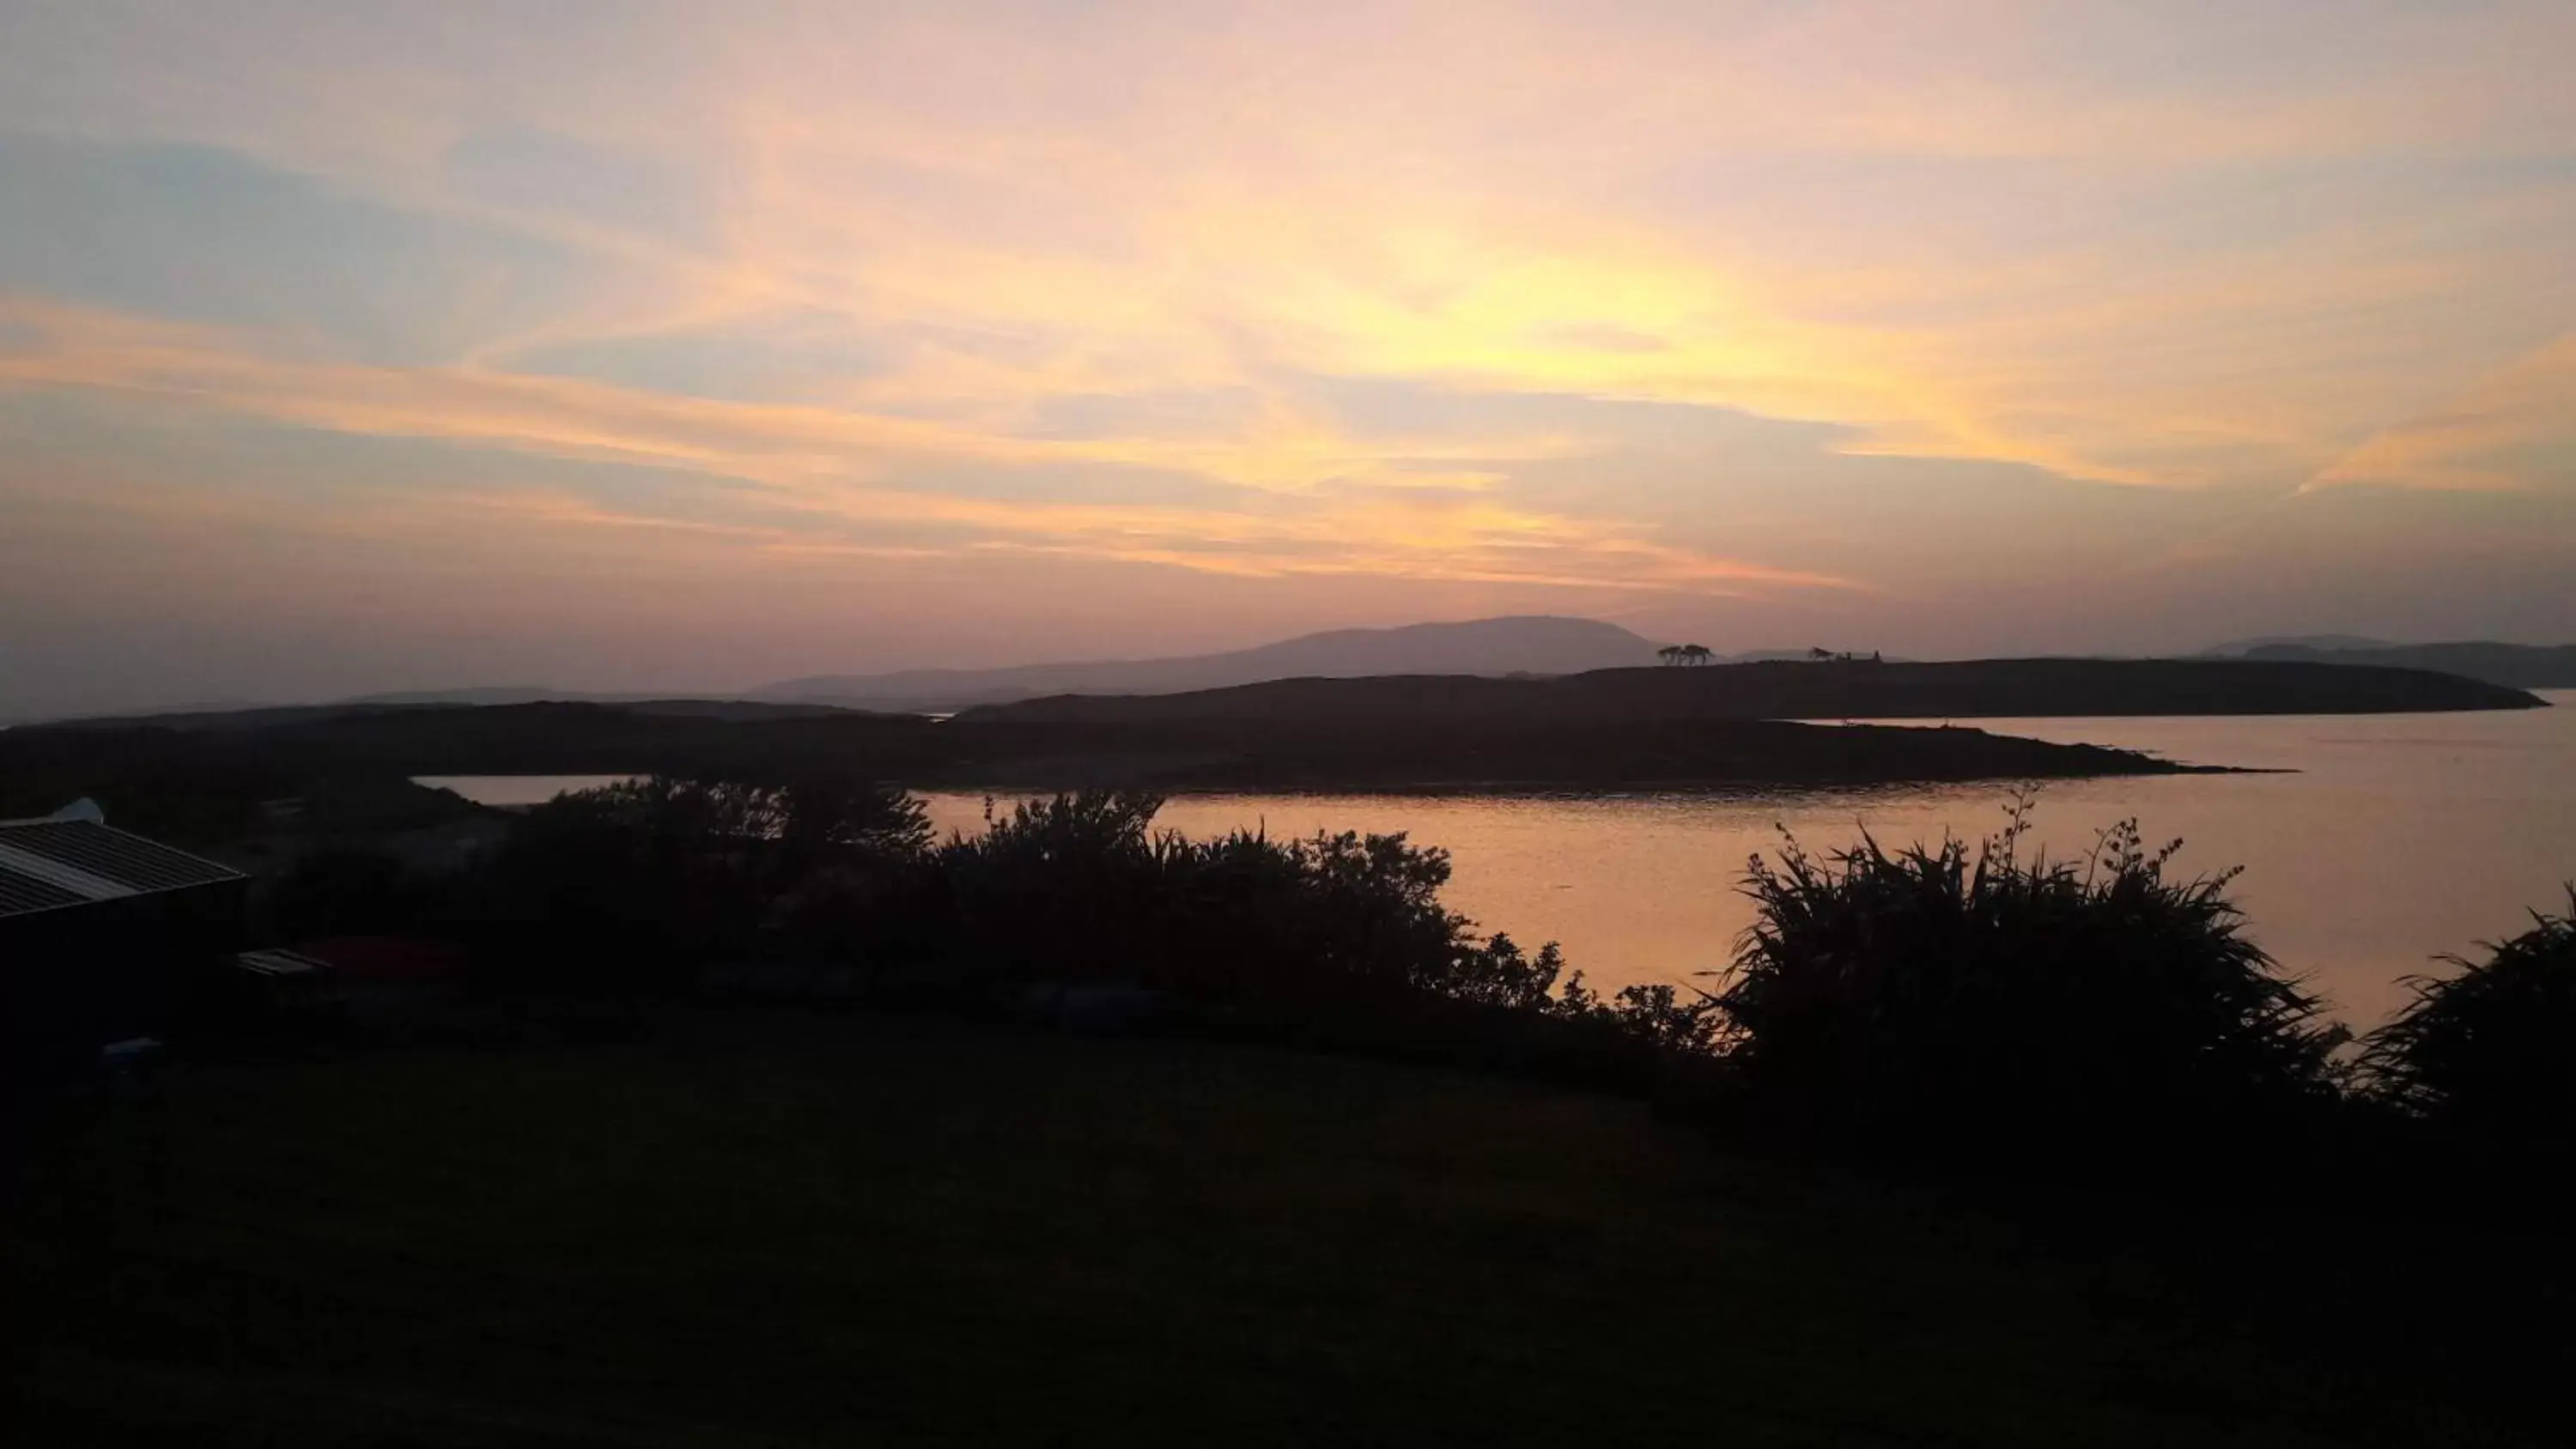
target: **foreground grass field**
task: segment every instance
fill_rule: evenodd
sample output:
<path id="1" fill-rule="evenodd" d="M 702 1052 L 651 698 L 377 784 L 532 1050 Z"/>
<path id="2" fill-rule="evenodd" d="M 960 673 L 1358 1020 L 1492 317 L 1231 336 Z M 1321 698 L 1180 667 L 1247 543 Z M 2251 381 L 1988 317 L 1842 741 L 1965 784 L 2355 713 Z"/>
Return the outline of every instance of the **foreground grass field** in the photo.
<path id="1" fill-rule="evenodd" d="M 1996 1218 L 1737 1162 L 1631 1103 L 1444 1072 L 1182 1042 L 1078 1040 L 927 1019 L 726 1014 L 673 1019 L 625 1045 L 383 1053 L 330 1061 L 177 1070 L 139 1098 L 74 1104 L 39 1127 L 8 1210 L 12 1443 L 676 1445 L 913 1442 L 1713 1442 L 1733 1445 L 2511 1443 L 2524 1416 L 2429 1367 L 2398 1374 L 2384 1329 L 2315 1308 L 2310 1287 L 2373 1265 L 2284 1261 L 2276 1286 L 2226 1288 L 2234 1269 L 2082 1245 L 2080 1222 L 2035 1245 Z"/>

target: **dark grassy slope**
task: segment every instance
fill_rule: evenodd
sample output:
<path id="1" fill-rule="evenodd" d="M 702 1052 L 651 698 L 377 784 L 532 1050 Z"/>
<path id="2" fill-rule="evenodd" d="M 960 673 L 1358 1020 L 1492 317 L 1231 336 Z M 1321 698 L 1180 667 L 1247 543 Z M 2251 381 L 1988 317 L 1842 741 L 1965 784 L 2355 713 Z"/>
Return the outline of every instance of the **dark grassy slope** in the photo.
<path id="1" fill-rule="evenodd" d="M 2060 778 L 2176 772 L 2180 767 L 2139 754 L 2089 746 L 2063 746 L 1962 728 L 1836 727 L 1753 720 L 1570 720 L 1512 715 L 1456 718 L 1365 711 L 1348 716 L 1198 719 L 1030 725 L 1011 720 L 961 721 L 954 727 L 963 738 L 1018 733 L 1018 741 L 944 773 L 959 783 L 1049 788 L 1070 783 L 1158 789 L 1286 789 L 1595 788 L 1760 785 L 1841 786 L 1890 782 Z"/>
<path id="2" fill-rule="evenodd" d="M 960 720 L 1023 723 L 1126 723 L 1256 719 L 1275 721 L 1528 719 L 1570 722 L 1667 720 L 1922 719 L 1994 717 L 2370 713 L 2545 707 L 2543 702 L 2521 691 L 2419 670 L 2228 660 L 2042 660 L 1916 664 L 1768 662 L 1703 667 L 1607 670 L 1549 680 L 1475 679 L 1427 676 L 1289 680 L 1181 695 L 1054 698 L 967 711 Z"/>
<path id="3" fill-rule="evenodd" d="M 926 1021 L 732 1016 L 667 1023 L 646 1043 L 595 1048 L 413 1054 L 188 1072 L 147 1100 L 95 1103 L 49 1130 L 0 1229 L 16 1443 L 647 1445 L 918 1443 L 1542 1443 L 2278 1445 L 2515 1441 L 2515 1408 L 2469 1395 L 2384 1299 L 2332 1266 L 2371 1255 L 2301 1227 L 2218 1254 L 2109 1252 L 2097 1207 L 2062 1205 L 2070 1246 L 2036 1247 L 1993 1221 L 1923 1200 L 1825 1189 L 1727 1158 L 1633 1104 L 1435 1071 L 1178 1043 L 1086 1042 Z M 2540 1400 L 2554 1377 L 2518 1376 Z"/>
<path id="4" fill-rule="evenodd" d="M 2306 661 L 2330 664 L 2430 669 L 2520 689 L 2576 688 L 2576 645 L 2529 646 L 2487 642 L 2462 642 L 2349 648 L 2323 648 L 2294 644 L 2260 645 L 2244 651 L 2244 658 L 2267 661 Z"/>
<path id="5" fill-rule="evenodd" d="M 119 820 L 199 839 L 254 820 L 261 799 L 382 789 L 411 774 L 530 773 L 653 773 L 769 781 L 854 773 L 913 786 L 1349 788 L 1457 784 L 1821 784 L 2152 773 L 2169 768 L 2135 754 L 1991 736 L 1974 730 L 1842 729 L 1753 721 L 1491 716 L 1464 720 L 1365 708 L 1348 716 L 1135 724 L 877 716 L 851 713 L 749 720 L 649 712 L 623 706 L 558 704 L 377 710 L 234 729 L 87 726 L 0 731 L 0 816 L 47 811 L 80 794 L 98 797 Z"/>

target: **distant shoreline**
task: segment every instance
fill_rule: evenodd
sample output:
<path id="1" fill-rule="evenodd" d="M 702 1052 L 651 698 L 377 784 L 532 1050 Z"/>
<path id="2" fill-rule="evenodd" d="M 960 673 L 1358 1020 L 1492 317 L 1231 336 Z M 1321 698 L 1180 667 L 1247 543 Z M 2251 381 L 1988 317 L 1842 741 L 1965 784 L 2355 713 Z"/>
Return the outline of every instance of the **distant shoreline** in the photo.
<path id="1" fill-rule="evenodd" d="M 1061 697 L 964 711 L 951 720 L 817 708 L 680 702 L 374 706 L 23 727 L 0 734 L 0 816 L 43 813 L 84 795 L 196 841 L 252 829 L 264 813 L 314 807 L 337 819 L 413 810 L 400 797 L 419 775 L 661 775 L 768 782 L 864 777 L 912 789 L 1012 792 L 1124 789 L 1164 793 L 1506 794 L 1551 792 L 1815 790 L 2243 772 L 2229 761 L 2181 763 L 2136 751 L 1994 733 L 1965 722 L 1979 718 L 2394 713 L 2547 707 L 2525 692 L 2422 671 L 2259 661 L 2013 661 L 1920 665 L 1853 661 L 1610 670 L 1548 679 L 1433 676 L 1285 680 L 1189 694 Z"/>
<path id="2" fill-rule="evenodd" d="M 1422 760 L 1443 746 L 1414 737 L 1350 742 L 1346 748 L 1301 749 L 1294 741 L 1178 742 L 1169 751 L 1133 748 L 961 765 L 887 778 L 912 789 L 964 792 L 1043 793 L 1070 788 L 1125 788 L 1188 794 L 1344 794 L 1494 796 L 1620 792 L 1701 793 L 1858 790 L 2000 781 L 2259 773 L 2224 764 L 2183 763 L 2109 746 L 2055 743 L 1977 730 L 1870 725 L 1871 735 L 1845 740 L 1815 738 L 1845 727 L 1762 723 L 1759 736 L 1716 730 L 1704 750 L 1638 741 L 1615 730 L 1480 740 L 1447 766 Z"/>
<path id="3" fill-rule="evenodd" d="M 2297 774 L 2295 769 L 2186 765 L 2165 768 L 2113 769 L 2042 776 L 2019 773 L 1931 777 L 1915 776 L 1837 780 L 1765 779 L 1627 779 L 1603 785 L 1548 778 L 1373 780 L 1338 783 L 1201 783 L 1158 782 L 1150 787 L 1158 793 L 1198 797 L 1263 796 L 1305 797 L 1370 796 L 1425 798 L 1592 800 L 1620 796 L 1763 796 L 1790 793 L 1833 795 L 1913 787 L 1927 788 L 1996 783 L 2185 776 Z M 1004 779 L 898 782 L 917 793 L 994 795 L 998 798 L 1052 794 L 1068 787 L 1043 777 L 1025 781 Z"/>
<path id="4" fill-rule="evenodd" d="M 1614 669 L 1543 679 L 1424 675 L 1289 679 L 1177 694 L 1068 695 L 967 709 L 955 717 L 967 722 L 1132 724 L 1296 719 L 1324 724 L 1356 718 L 1468 722 L 1508 717 L 1529 722 L 1749 721 L 1875 723 L 2037 718 L 2423 713 L 2549 708 L 2548 702 L 2524 690 L 2418 669 L 2289 661 L 2017 659 L 1924 664 L 1847 660 Z"/>
<path id="5" fill-rule="evenodd" d="M 1085 710 L 1124 709 L 1112 700 L 1265 700 L 1279 692 L 1358 691 L 1364 696 L 1436 685 L 1532 699 L 1589 693 L 1619 708 L 1664 711 L 1680 700 L 1687 716 L 1815 723 L 1909 723 L 1964 719 L 2423 713 L 2551 707 L 2532 690 L 2555 687 L 2490 681 L 2470 672 L 2327 659 L 2250 657 L 2171 659 L 2028 658 L 1921 663 L 1854 658 L 1823 660 L 1743 660 L 1696 666 L 1598 668 L 1555 673 L 1444 670 L 1285 672 L 1218 686 L 1107 688 L 1074 685 L 1002 699 L 785 700 L 745 695 L 601 695 L 534 689 L 467 690 L 354 698 L 330 703 L 167 707 L 125 713 L 0 719 L 0 729 L 148 726 L 185 730 L 265 727 L 392 712 L 581 704 L 743 721 L 866 715 L 937 719 L 1056 713 L 1077 700 Z"/>
<path id="6" fill-rule="evenodd" d="M 1466 794 L 1658 790 L 1814 790 L 2209 773 L 2227 766 L 2176 763 L 2134 751 L 2034 740 L 1965 727 L 1811 725 L 1755 720 L 1440 718 L 1355 715 L 1325 724 L 1293 717 L 1152 724 L 994 721 L 849 714 L 738 718 L 589 704 L 396 709 L 194 730 L 155 724 L 28 728 L 0 736 L 0 816 L 43 813 L 87 795 L 118 819 L 149 823 L 186 842 L 226 839 L 259 829 L 261 819 L 310 814 L 318 825 L 412 818 L 435 798 L 413 776 L 662 776 L 764 782 L 865 778 L 910 789 L 1050 794 L 1061 791 Z"/>

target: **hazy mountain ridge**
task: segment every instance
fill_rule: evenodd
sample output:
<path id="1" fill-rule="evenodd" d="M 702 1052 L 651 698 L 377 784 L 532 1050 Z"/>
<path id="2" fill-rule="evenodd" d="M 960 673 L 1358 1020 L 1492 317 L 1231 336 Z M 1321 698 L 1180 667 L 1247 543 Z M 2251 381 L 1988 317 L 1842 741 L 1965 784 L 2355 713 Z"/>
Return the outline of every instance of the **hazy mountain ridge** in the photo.
<path id="1" fill-rule="evenodd" d="M 496 705 L 563 702 L 632 703 L 675 697 L 666 692 L 603 692 L 568 690 L 536 685 L 517 686 L 478 686 L 381 692 L 349 697 L 330 703 L 348 706 Z"/>
<path id="2" fill-rule="evenodd" d="M 2304 635 L 2267 635 L 2233 640 L 2201 650 L 2197 657 L 2243 657 L 2259 649 L 2288 646 L 2319 652 L 2386 649 L 2404 647 L 2395 641 L 2369 636 L 2335 633 Z"/>
<path id="3" fill-rule="evenodd" d="M 1064 694 L 1165 694 L 1307 677 L 1344 678 L 1386 674 L 1557 675 L 1656 663 L 1656 643 L 1619 626 L 1595 620 L 1554 616 L 1514 616 L 1463 622 L 1327 631 L 1236 651 L 1149 659 L 1074 661 L 987 669 L 913 670 L 864 675 L 826 675 L 784 681 L 751 691 L 750 698 L 769 701 L 820 703 L 879 709 L 948 710 Z"/>
<path id="4" fill-rule="evenodd" d="M 745 690 L 615 691 L 568 689 L 546 685 L 468 686 L 376 692 L 317 701 L 251 701 L 182 704 L 81 714 L 0 718 L 0 726 L 146 719 L 174 728 L 258 723 L 322 713 L 369 709 L 579 703 L 673 707 L 690 701 L 931 714 L 1065 694 L 1116 695 L 1177 693 L 1302 677 L 1346 678 L 1376 675 L 1554 676 L 1658 663 L 1657 643 L 1615 624 L 1579 617 L 1532 615 L 1317 632 L 1242 649 L 1195 655 L 1046 662 L 989 668 L 923 669 L 798 677 Z M 1767 649 L 1711 658 L 1717 664 L 1807 657 L 1807 649 Z"/>
<path id="5" fill-rule="evenodd" d="M 1576 617 L 1533 615 L 1313 633 L 1239 650 L 1182 656 L 1048 662 L 990 668 L 932 669 L 806 676 L 739 691 L 594 691 L 537 685 L 481 686 L 377 692 L 320 702 L 208 701 L 86 715 L 0 718 L 0 729 L 51 722 L 149 721 L 171 728 L 233 727 L 341 712 L 406 708 L 588 703 L 756 715 L 762 709 L 838 709 L 939 713 L 1053 697 L 1180 694 L 1303 678 L 1341 679 L 1388 675 L 1561 676 L 1656 664 L 1658 643 L 1616 624 Z M 2484 641 L 2406 644 L 2347 634 L 2261 636 L 2231 641 L 2199 652 L 2191 658 L 2360 665 L 2427 670 L 2514 689 L 2576 689 L 2576 645 L 2536 646 Z M 1718 666 L 1808 660 L 1810 649 L 1760 649 L 1712 658 Z"/>

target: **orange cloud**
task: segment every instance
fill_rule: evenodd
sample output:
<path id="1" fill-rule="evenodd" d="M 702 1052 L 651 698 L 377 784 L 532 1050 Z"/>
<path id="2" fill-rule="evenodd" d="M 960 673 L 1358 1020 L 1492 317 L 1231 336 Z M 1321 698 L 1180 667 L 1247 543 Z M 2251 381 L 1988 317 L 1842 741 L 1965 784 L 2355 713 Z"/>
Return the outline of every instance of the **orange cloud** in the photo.
<path id="1" fill-rule="evenodd" d="M 2302 493 L 2350 485 L 2507 492 L 2576 490 L 2576 332 L 2485 377 L 2447 404 L 2380 433 L 2309 480 Z"/>
<path id="2" fill-rule="evenodd" d="M 1382 573 L 1390 576 L 1717 593 L 1754 587 L 1852 589 L 1850 581 L 1657 545 L 1639 525 L 1515 509 L 1487 496 L 1478 475 L 1418 471 L 1447 454 L 1485 456 L 1488 448 L 1412 440 L 1393 459 L 1324 433 L 1253 434 L 1227 447 L 1167 444 L 1148 439 L 1049 441 L 818 407 L 726 402 L 462 368 L 394 368 L 268 358 L 236 350 L 243 339 L 216 331 L 18 300 L 0 303 L 0 320 L 40 339 L 0 357 L 0 387 L 95 389 L 350 433 L 460 440 L 553 457 L 649 464 L 764 485 L 763 505 L 829 526 L 941 526 L 973 536 L 955 549 L 1024 548 L 1238 574 Z M 1275 502 L 1255 508 L 1005 500 L 904 487 L 907 469 L 929 458 L 1021 467 L 1108 462 L 1195 472 L 1215 482 L 1272 484 Z M 620 525 L 731 539 L 779 553 L 916 556 L 936 550 L 842 540 L 779 524 L 730 524 L 617 509 L 551 494 L 494 493 L 449 502 L 536 523 Z"/>

